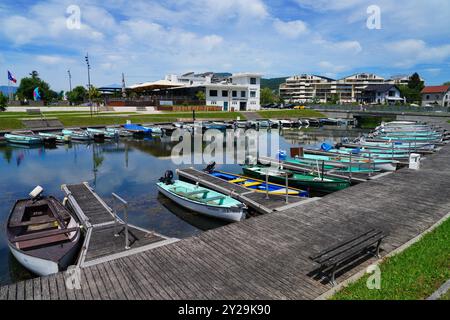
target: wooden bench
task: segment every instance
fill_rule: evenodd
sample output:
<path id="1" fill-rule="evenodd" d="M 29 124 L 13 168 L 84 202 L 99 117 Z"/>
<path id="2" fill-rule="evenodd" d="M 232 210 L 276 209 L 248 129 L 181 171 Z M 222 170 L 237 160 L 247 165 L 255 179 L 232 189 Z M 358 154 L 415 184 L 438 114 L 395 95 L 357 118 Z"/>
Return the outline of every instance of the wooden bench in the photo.
<path id="1" fill-rule="evenodd" d="M 26 109 L 26 113 L 30 115 L 41 115 L 41 110 L 39 109 Z"/>
<path id="2" fill-rule="evenodd" d="M 336 278 L 336 272 L 347 266 L 361 256 L 367 254 L 371 254 L 379 257 L 380 246 L 382 241 L 385 237 L 383 231 L 372 229 L 368 231 L 350 239 L 348 239 L 329 248 L 310 258 L 310 259 L 321 266 L 318 270 L 320 275 L 327 275 L 333 285 L 336 285 L 335 276 Z"/>

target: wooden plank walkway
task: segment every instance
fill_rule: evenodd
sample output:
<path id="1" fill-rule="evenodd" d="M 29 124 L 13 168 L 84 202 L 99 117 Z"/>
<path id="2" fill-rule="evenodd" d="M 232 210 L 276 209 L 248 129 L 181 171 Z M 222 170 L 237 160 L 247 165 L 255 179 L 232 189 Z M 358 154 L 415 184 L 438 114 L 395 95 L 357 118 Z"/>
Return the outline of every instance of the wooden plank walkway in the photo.
<path id="1" fill-rule="evenodd" d="M 262 214 L 266 214 L 276 211 L 281 211 L 294 206 L 301 205 L 312 200 L 316 200 L 314 197 L 313 199 L 295 196 L 290 196 L 287 204 L 285 195 L 269 195 L 268 199 L 266 198 L 266 194 L 253 191 L 239 185 L 230 183 L 221 179 L 212 176 L 206 173 L 193 168 L 186 168 L 177 170 L 178 175 L 183 178 L 198 183 L 203 186 L 230 196 L 244 203 L 249 207 Z"/>
<path id="2" fill-rule="evenodd" d="M 74 185 L 63 185 L 62 189 L 65 193 L 70 206 L 77 215 L 86 230 L 85 238 L 77 265 L 81 267 L 85 267 L 90 266 L 148 250 L 177 241 L 179 239 L 174 239 L 128 224 L 129 245 L 129 249 L 125 248 L 125 224 L 123 220 L 117 217 L 117 223 L 112 209 L 101 199 L 87 183 Z"/>
<path id="3" fill-rule="evenodd" d="M 307 275 L 317 267 L 308 257 L 348 237 L 374 227 L 386 231 L 388 235 L 382 246 L 382 255 L 386 255 L 427 230 L 450 212 L 450 198 L 448 194 L 450 183 L 450 146 L 444 146 L 441 151 L 425 160 L 420 171 L 405 169 L 327 196 L 317 201 L 306 203 L 299 207 L 264 215 L 217 229 L 159 248 L 85 268 L 81 270 L 81 290 L 69 290 L 64 285 L 64 273 L 31 280 L 0 288 L 0 299 L 23 299 L 27 297 L 49 300 L 66 299 L 236 299 L 315 299 L 332 287 Z M 373 260 L 369 260 L 336 278 L 339 283 L 365 268 Z"/>

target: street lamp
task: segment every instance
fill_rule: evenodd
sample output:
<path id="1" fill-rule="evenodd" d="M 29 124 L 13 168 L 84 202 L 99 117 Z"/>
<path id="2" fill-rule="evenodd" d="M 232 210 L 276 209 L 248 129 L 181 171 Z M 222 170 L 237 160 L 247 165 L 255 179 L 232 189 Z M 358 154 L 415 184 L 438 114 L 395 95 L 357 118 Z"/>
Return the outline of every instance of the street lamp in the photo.
<path id="1" fill-rule="evenodd" d="M 69 88 L 70 88 L 69 92 L 73 91 L 72 90 L 71 75 L 71 74 L 70 70 L 66 71 L 68 72 L 69 80 Z"/>
<path id="2" fill-rule="evenodd" d="M 87 64 L 88 78 L 88 92 L 89 98 L 90 112 L 91 118 L 93 114 L 92 108 L 91 91 L 90 73 L 90 66 L 88 52 L 85 57 L 85 60 Z"/>

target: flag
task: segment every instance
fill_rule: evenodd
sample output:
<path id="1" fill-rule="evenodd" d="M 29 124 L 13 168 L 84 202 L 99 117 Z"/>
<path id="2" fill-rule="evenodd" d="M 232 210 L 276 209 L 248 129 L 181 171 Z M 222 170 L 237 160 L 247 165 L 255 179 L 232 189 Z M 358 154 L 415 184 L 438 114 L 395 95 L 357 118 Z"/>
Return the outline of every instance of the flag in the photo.
<path id="1" fill-rule="evenodd" d="M 36 87 L 33 92 L 33 96 L 35 101 L 40 101 L 41 97 L 39 92 L 39 88 L 37 87 Z"/>
<path id="2" fill-rule="evenodd" d="M 17 81 L 13 76 L 9 70 L 8 72 L 8 80 L 14 82 L 12 83 L 16 83 Z"/>

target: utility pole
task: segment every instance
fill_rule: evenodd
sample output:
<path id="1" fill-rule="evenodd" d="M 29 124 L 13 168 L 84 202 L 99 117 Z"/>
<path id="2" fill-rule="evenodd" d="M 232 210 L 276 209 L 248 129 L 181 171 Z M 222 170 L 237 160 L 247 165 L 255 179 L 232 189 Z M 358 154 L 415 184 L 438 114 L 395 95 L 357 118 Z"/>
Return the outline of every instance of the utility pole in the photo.
<path id="1" fill-rule="evenodd" d="M 91 89 L 90 72 L 90 66 L 88 52 L 85 57 L 85 60 L 87 64 L 88 78 L 88 92 L 89 98 L 90 112 L 91 118 L 93 115 L 92 104 L 91 93 Z"/>

